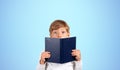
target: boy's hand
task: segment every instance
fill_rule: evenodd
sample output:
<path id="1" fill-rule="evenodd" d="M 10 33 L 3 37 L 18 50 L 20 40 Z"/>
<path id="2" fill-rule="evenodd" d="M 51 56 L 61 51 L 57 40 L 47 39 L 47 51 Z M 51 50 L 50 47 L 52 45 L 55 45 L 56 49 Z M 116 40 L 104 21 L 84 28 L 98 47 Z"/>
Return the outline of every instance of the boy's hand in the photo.
<path id="1" fill-rule="evenodd" d="M 41 55 L 40 64 L 45 64 L 45 58 L 50 58 L 51 54 L 50 56 L 50 52 L 43 52 Z"/>
<path id="2" fill-rule="evenodd" d="M 75 56 L 75 59 L 78 61 L 82 60 L 81 59 L 81 55 L 80 50 L 72 50 L 72 54 L 71 52 L 72 56 Z"/>

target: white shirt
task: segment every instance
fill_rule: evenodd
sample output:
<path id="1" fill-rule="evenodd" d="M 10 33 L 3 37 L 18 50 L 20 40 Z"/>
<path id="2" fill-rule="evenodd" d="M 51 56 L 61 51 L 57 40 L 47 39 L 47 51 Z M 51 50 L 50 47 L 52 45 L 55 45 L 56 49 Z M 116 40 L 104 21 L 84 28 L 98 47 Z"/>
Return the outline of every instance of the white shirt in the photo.
<path id="1" fill-rule="evenodd" d="M 45 70 L 46 67 L 47 69 L 48 70 L 73 70 L 73 68 L 76 70 L 82 70 L 82 61 L 81 60 L 79 61 L 75 61 L 61 64 L 57 63 L 53 63 L 47 62 L 47 66 L 46 64 L 42 64 L 38 63 L 37 68 L 37 70 Z"/>

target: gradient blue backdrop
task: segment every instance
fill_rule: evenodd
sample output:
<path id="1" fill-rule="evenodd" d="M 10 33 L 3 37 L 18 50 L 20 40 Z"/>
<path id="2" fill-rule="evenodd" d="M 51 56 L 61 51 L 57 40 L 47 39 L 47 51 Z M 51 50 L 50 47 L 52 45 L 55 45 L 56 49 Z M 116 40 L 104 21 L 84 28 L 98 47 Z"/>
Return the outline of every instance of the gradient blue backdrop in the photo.
<path id="1" fill-rule="evenodd" d="M 83 66 L 83 70 L 120 70 L 120 1 L 118 0 L 0 0 L 0 70 L 36 70 L 36 66 L 38 63 L 40 55 L 39 57 L 41 51 L 44 50 L 44 37 L 49 36 L 49 32 L 48 30 L 51 22 L 55 20 L 56 19 L 61 19 L 66 21 L 69 25 L 71 29 L 71 36 L 76 36 L 77 38 L 77 48 L 81 50 L 82 56 Z"/>

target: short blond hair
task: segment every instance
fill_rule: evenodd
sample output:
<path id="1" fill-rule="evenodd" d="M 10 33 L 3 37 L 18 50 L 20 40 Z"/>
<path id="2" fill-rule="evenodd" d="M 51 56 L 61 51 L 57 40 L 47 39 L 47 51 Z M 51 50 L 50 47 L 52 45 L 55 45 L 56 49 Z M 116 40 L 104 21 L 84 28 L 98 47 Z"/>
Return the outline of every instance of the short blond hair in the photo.
<path id="1" fill-rule="evenodd" d="M 56 20 L 52 22 L 49 29 L 50 35 L 54 29 L 55 30 L 56 30 L 62 27 L 65 27 L 67 32 L 69 33 L 70 29 L 68 25 L 65 21 L 61 20 Z"/>

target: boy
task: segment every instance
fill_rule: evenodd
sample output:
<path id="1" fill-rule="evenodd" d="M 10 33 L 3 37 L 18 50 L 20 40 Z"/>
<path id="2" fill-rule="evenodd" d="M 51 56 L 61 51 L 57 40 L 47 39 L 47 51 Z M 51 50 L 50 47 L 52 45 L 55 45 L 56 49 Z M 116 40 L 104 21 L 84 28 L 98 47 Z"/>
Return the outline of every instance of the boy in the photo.
<path id="1" fill-rule="evenodd" d="M 82 64 L 81 59 L 81 55 L 79 50 L 75 50 L 73 49 L 71 53 L 72 56 L 75 56 L 76 61 L 69 62 L 61 64 L 57 63 L 47 62 L 46 63 L 45 58 L 50 58 L 51 55 L 49 51 L 42 52 L 41 57 L 41 58 L 37 67 L 37 70 L 81 70 L 82 66 L 81 67 Z M 55 20 L 51 25 L 49 29 L 51 39 L 52 38 L 66 38 L 70 36 L 69 27 L 65 21 L 61 20 Z"/>

